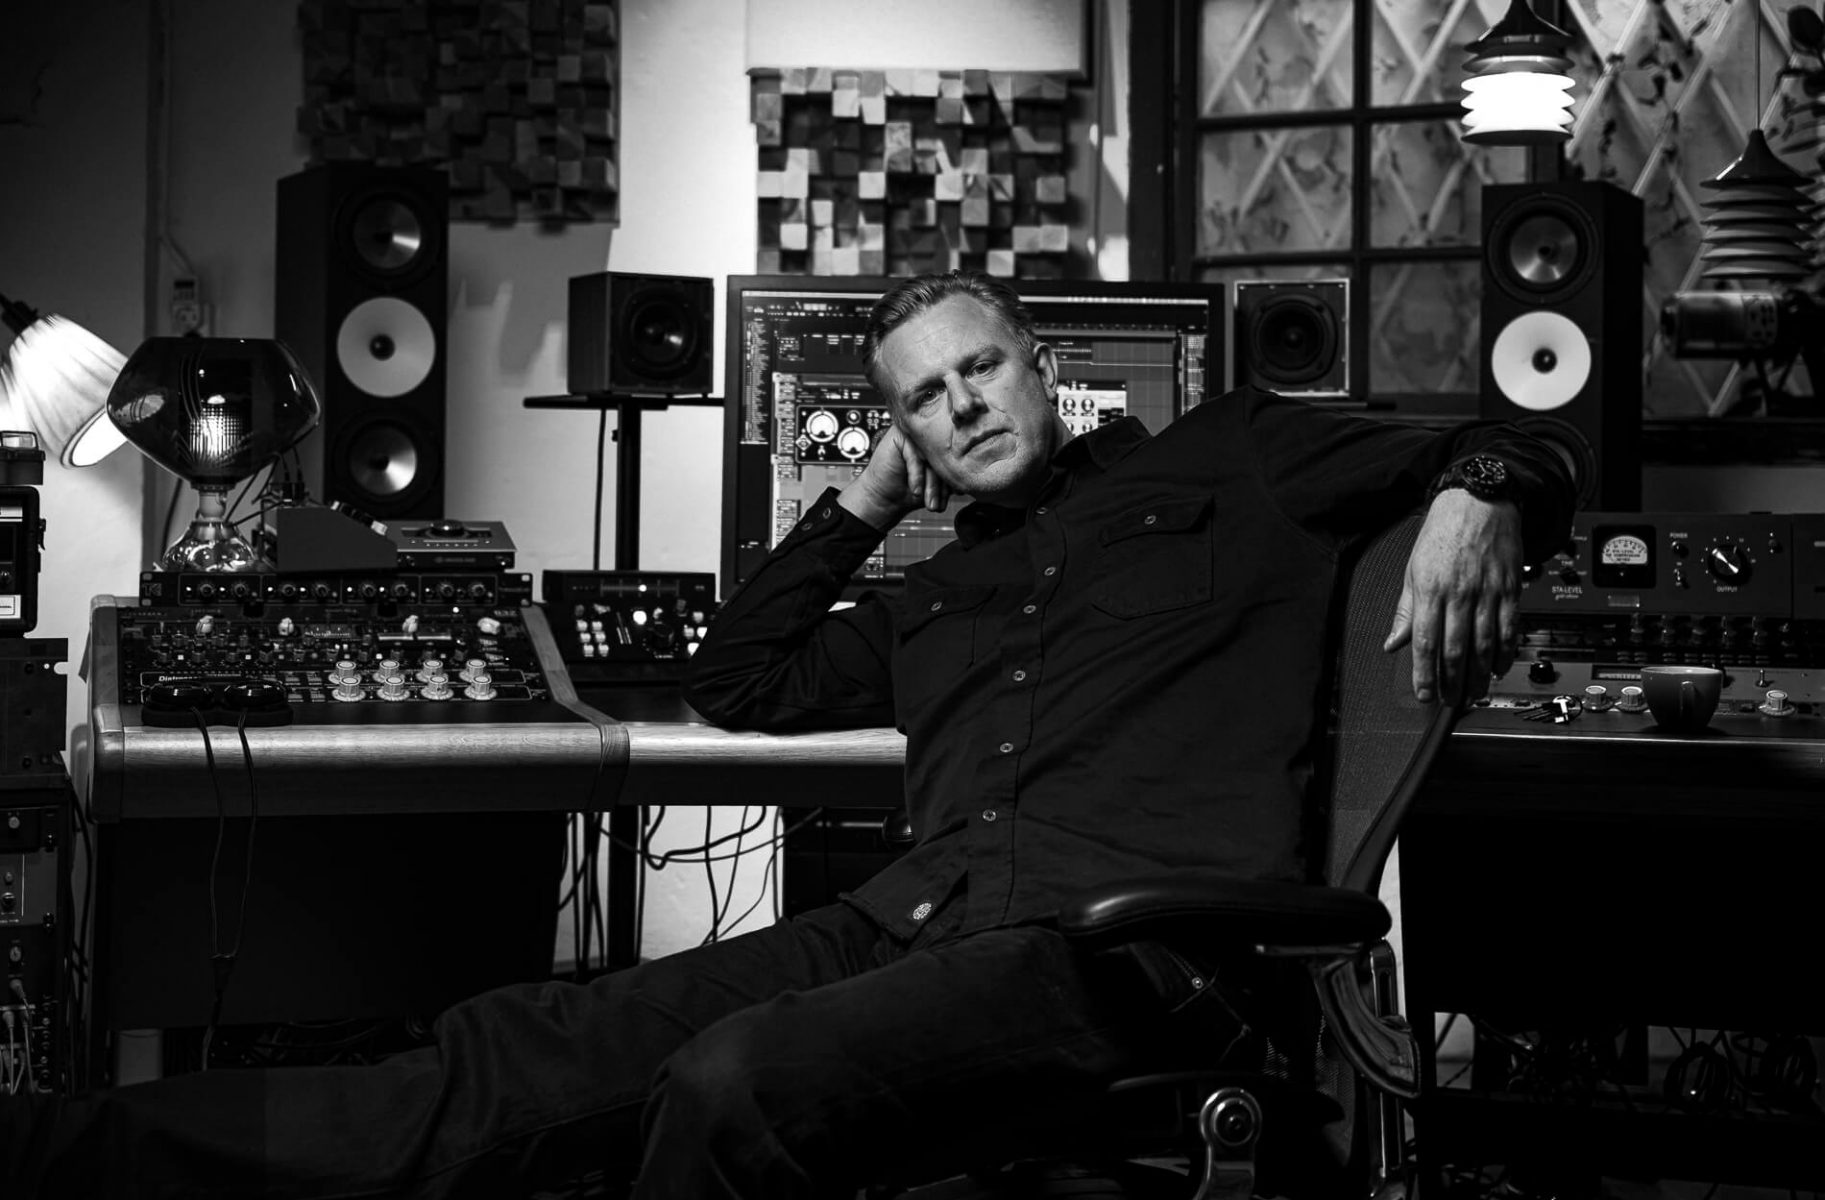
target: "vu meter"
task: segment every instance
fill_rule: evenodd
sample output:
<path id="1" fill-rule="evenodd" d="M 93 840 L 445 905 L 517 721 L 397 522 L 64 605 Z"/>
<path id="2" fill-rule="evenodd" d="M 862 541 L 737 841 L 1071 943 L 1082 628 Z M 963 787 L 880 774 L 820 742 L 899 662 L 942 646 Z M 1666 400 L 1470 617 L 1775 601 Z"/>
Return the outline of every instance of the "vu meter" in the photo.
<path id="1" fill-rule="evenodd" d="M 1599 588 L 1644 589 L 1655 587 L 1656 578 L 1655 531 L 1650 525 L 1594 526 L 1591 534 L 1592 556 L 1592 582 Z"/>

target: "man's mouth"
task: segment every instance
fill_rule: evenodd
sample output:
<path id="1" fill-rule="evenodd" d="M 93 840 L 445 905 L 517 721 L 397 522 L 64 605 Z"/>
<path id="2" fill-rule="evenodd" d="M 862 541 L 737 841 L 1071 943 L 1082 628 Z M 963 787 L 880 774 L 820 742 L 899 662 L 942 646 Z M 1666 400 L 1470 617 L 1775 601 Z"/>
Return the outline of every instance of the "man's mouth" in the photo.
<path id="1" fill-rule="evenodd" d="M 966 457 L 981 445 L 1003 435 L 1006 431 L 996 430 L 975 435 L 966 443 L 961 456 Z"/>

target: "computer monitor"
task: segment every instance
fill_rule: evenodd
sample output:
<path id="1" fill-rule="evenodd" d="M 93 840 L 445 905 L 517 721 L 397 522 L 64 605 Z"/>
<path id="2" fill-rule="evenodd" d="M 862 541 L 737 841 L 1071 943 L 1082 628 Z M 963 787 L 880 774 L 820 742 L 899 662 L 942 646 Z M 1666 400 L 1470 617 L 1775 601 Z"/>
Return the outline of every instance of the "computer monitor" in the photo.
<path id="1" fill-rule="evenodd" d="M 731 276 L 727 287 L 724 499 L 721 595 L 730 596 L 827 487 L 843 487 L 861 471 L 876 436 L 892 423 L 888 405 L 862 375 L 861 352 L 869 309 L 893 280 L 872 277 Z M 1075 433 L 1133 414 L 1156 433 L 1183 412 L 1223 390 L 1225 292 L 1220 285 L 1083 281 L 1013 281 L 1058 360 L 1060 412 Z M 940 515 L 922 509 L 902 522 L 858 573 L 851 588 L 898 586 L 908 565 L 928 557 L 953 538 L 953 517 L 965 496 Z"/>

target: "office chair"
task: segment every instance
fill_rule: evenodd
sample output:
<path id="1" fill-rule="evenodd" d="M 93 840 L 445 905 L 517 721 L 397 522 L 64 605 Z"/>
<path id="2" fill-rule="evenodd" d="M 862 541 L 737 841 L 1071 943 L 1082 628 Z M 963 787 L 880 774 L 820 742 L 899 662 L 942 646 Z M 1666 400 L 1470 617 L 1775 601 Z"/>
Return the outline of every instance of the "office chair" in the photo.
<path id="1" fill-rule="evenodd" d="M 1410 653 L 1388 654 L 1382 648 L 1422 519 L 1412 515 L 1367 541 L 1347 567 L 1334 613 L 1334 706 L 1327 803 L 1314 817 L 1326 840 L 1319 886 L 1259 881 L 1181 870 L 1099 886 L 1076 896 L 1060 913 L 1061 930 L 1088 953 L 1143 941 L 1222 950 L 1226 962 L 1244 958 L 1290 979 L 1288 1002 L 1305 1008 L 1293 1024 L 1309 1035 L 1266 1047 L 1259 1070 L 1214 1062 L 1225 1046 L 1193 1046 L 1171 1071 L 1117 1081 L 1109 1090 L 1104 1111 L 1086 1115 L 1092 1146 L 1073 1128 L 1069 1164 L 1024 1163 L 975 1176 L 969 1188 L 940 1184 L 906 1196 L 1187 1196 L 1185 1176 L 1127 1165 L 1152 1155 L 1204 1160 L 1194 1200 L 1279 1195 L 1389 1197 L 1403 1194 L 1401 1101 L 1418 1096 L 1415 1034 L 1395 1011 L 1391 952 L 1383 940 L 1392 919 L 1377 897 L 1381 874 L 1402 819 L 1458 714 L 1453 705 L 1422 705 L 1412 697 Z"/>

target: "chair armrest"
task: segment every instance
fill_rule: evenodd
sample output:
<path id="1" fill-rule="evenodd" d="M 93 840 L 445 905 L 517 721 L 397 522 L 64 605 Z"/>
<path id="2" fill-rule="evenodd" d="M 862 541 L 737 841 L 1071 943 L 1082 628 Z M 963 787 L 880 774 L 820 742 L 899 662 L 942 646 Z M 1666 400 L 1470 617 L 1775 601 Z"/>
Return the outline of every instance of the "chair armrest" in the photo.
<path id="1" fill-rule="evenodd" d="M 1060 931 L 1085 949 L 1103 949 L 1136 941 L 1188 939 L 1207 945 L 1311 946 L 1374 942 L 1390 930 L 1391 917 L 1377 898 L 1355 890 L 1280 882 L 1242 879 L 1213 872 L 1187 870 L 1113 882 L 1078 892 L 1060 909 Z"/>

